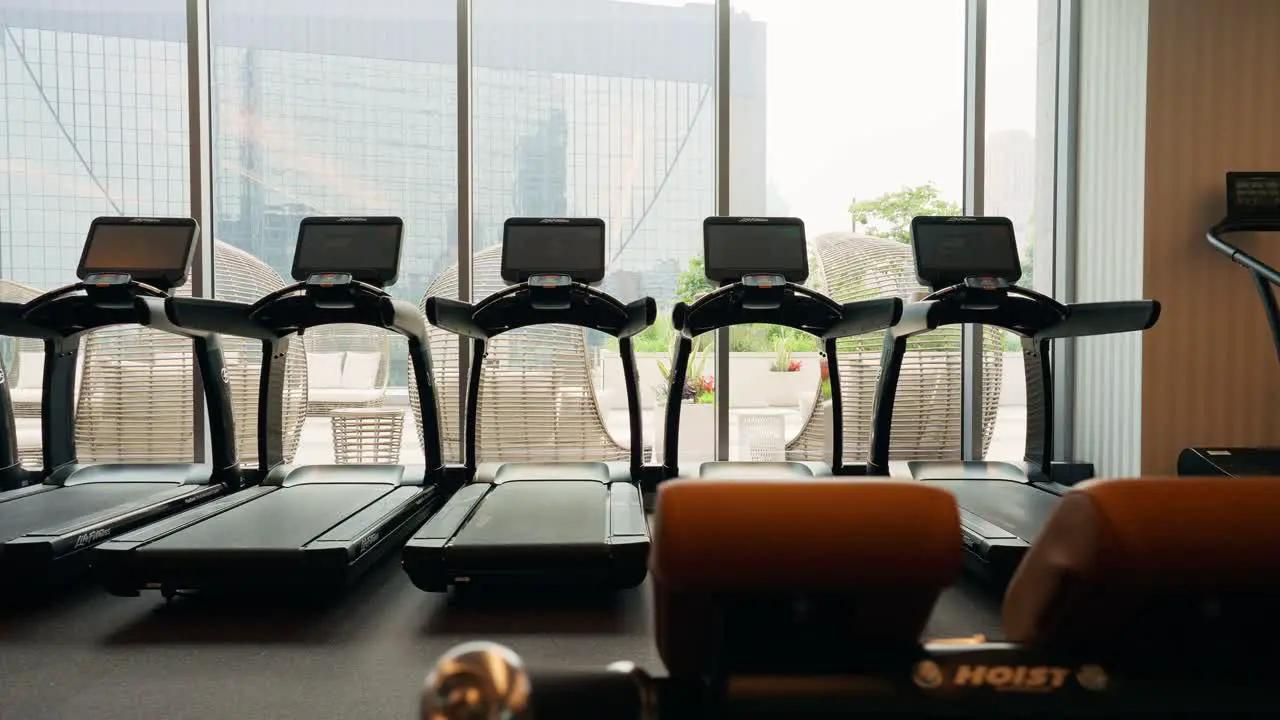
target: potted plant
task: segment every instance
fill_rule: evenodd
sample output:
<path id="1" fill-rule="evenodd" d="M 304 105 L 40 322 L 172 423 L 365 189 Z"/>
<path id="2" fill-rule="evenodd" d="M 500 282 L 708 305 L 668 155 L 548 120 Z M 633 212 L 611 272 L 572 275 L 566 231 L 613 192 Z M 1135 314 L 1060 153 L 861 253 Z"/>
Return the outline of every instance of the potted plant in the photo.
<path id="1" fill-rule="evenodd" d="M 697 349 L 690 356 L 685 379 L 681 392 L 682 405 L 680 419 L 681 454 L 687 456 L 702 457 L 714 452 L 714 425 L 715 377 L 705 371 L 706 359 L 702 349 Z M 667 399 L 670 389 L 670 363 L 659 361 L 658 369 L 663 381 L 653 389 L 656 402 L 653 415 L 652 434 L 655 460 L 661 460 L 665 441 L 664 437 Z"/>
<path id="2" fill-rule="evenodd" d="M 769 405 L 775 407 L 795 407 L 799 393 L 803 391 L 801 384 L 803 377 L 800 373 L 803 363 L 794 357 L 785 337 L 779 337 L 775 344 L 775 358 L 770 366 L 769 393 L 768 391 Z"/>

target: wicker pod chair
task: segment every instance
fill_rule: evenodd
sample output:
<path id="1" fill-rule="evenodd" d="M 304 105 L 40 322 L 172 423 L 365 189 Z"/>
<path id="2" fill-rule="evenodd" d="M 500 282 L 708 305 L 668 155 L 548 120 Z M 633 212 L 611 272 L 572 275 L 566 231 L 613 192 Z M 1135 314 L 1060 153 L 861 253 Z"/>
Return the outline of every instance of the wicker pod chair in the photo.
<path id="1" fill-rule="evenodd" d="M 88 333 L 81 345 L 82 364 L 77 401 L 75 436 L 79 458 L 84 462 L 189 462 L 194 457 L 192 397 L 195 381 L 190 340 L 144 327 L 116 326 Z M 223 342 L 233 405 L 239 458 L 244 465 L 256 463 L 257 398 L 262 346 L 257 341 L 223 336 Z M 263 262 L 221 241 L 215 243 L 215 296 L 223 300 L 252 301 L 285 285 L 279 275 Z M 292 344 L 286 368 L 288 377 L 283 428 L 286 461 L 296 452 L 305 415 L 306 395 L 306 359 L 300 343 Z M 190 293 L 185 286 L 175 292 L 182 297 Z"/>
<path id="2" fill-rule="evenodd" d="M 607 429 L 596 398 L 587 354 L 587 330 L 568 325 L 550 325 L 525 328 L 505 333 L 489 342 L 482 370 L 477 419 L 477 462 L 588 460 L 617 461 L 628 459 L 628 448 L 613 438 Z M 429 327 L 429 341 L 443 423 L 446 457 L 461 457 L 459 421 L 458 338 L 445 330 Z M 501 246 L 497 245 L 478 252 L 473 258 L 474 297 L 483 298 L 505 286 L 500 276 Z M 428 288 L 422 302 L 431 296 L 457 297 L 457 266 L 441 272 Z M 410 375 L 410 400 L 421 444 L 421 411 Z"/>
<path id="3" fill-rule="evenodd" d="M 3 360 L 11 393 L 15 418 L 39 418 L 43 375 L 43 344 L 40 340 L 27 338 L 4 338 Z M 35 288 L 10 280 L 0 280 L 0 301 L 22 303 L 29 301 L 41 294 Z"/>
<path id="4" fill-rule="evenodd" d="M 910 339 L 898 390 L 892 427 L 891 456 L 896 460 L 935 459 L 959 460 L 961 456 L 962 329 L 953 325 Z M 819 276 L 827 294 L 840 303 L 877 298 L 907 297 L 928 291 L 915 280 L 911 247 L 895 240 L 842 232 L 819 235 L 813 242 Z M 843 457 L 846 462 L 859 462 L 868 457 L 875 395 L 884 336 L 883 332 L 838 340 L 837 347 L 843 418 Z M 995 427 L 1003 367 L 1003 337 L 1000 328 L 984 327 L 982 357 L 982 449 L 985 454 Z M 788 443 L 788 459 L 820 460 L 825 446 L 824 423 L 809 420 L 797 438 Z M 822 413 L 821 401 L 814 403 L 814 414 Z"/>

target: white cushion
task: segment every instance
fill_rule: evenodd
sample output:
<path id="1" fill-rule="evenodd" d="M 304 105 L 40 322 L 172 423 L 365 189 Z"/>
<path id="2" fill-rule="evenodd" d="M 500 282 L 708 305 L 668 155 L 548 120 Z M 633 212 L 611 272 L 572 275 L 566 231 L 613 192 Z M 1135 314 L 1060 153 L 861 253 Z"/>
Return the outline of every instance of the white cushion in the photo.
<path id="1" fill-rule="evenodd" d="M 16 390 L 34 389 L 38 390 L 42 388 L 44 355 L 40 352 L 20 352 L 18 356 L 18 373 L 17 380 L 11 389 Z"/>
<path id="2" fill-rule="evenodd" d="M 312 389 L 319 389 L 340 387 L 342 381 L 343 353 L 339 352 L 321 353 L 312 352 L 307 354 L 308 374 L 308 386 Z"/>
<path id="3" fill-rule="evenodd" d="M 38 388 L 24 388 L 15 386 L 11 391 L 11 399 L 13 403 L 38 404 L 42 401 L 42 389 Z"/>
<path id="4" fill-rule="evenodd" d="M 375 383 L 381 358 L 380 353 L 372 352 L 353 352 L 346 352 L 345 362 L 342 369 L 341 388 L 351 390 L 367 390 L 375 387 Z"/>
<path id="5" fill-rule="evenodd" d="M 381 398 L 384 394 L 382 390 L 373 388 L 357 389 L 329 388 L 320 389 L 310 388 L 308 394 L 308 403 L 340 403 L 345 404 L 370 402 Z"/>

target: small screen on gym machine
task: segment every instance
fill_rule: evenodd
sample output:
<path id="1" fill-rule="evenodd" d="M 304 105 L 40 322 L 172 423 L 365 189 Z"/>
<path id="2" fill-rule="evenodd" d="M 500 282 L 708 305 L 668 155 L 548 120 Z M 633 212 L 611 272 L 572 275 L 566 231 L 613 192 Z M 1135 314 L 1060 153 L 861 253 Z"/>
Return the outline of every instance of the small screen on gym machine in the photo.
<path id="1" fill-rule="evenodd" d="M 352 217 L 332 218 L 310 217 L 301 222 L 294 258 L 292 274 L 295 280 L 302 281 L 315 274 L 327 272 L 350 273 L 354 280 L 382 287 L 393 285 L 397 277 L 401 251 L 403 224 L 398 217 Z"/>
<path id="2" fill-rule="evenodd" d="M 604 278 L 606 241 L 604 221 L 596 218 L 511 218 L 505 221 L 502 250 L 501 276 L 507 283 L 520 283 L 535 275 L 568 275 L 576 282 L 586 284 L 598 283 Z"/>
<path id="3" fill-rule="evenodd" d="M 783 276 L 788 282 L 801 283 L 808 278 L 808 260 L 804 225 L 799 219 L 775 217 L 770 218 L 709 217 L 704 222 L 704 252 L 705 274 L 710 281 L 721 283 L 740 281 L 747 274 L 774 274 Z"/>
<path id="4" fill-rule="evenodd" d="M 1280 222 L 1280 173 L 1272 172 L 1228 172 L 1227 176 L 1228 218 L 1246 220 L 1271 220 Z"/>
<path id="5" fill-rule="evenodd" d="M 936 289 L 963 282 L 968 277 L 998 277 L 1014 284 L 1021 278 L 1021 270 L 1014 232 L 1010 220 L 1002 217 L 963 217 L 930 216 L 914 218 L 911 225 L 912 240 L 918 280 L 927 286 Z"/>
<path id="6" fill-rule="evenodd" d="M 185 282 L 192 259 L 197 231 L 196 221 L 186 218 L 98 218 L 92 225 L 84 247 L 77 274 L 80 279 L 92 274 L 113 273 L 127 273 L 135 280 L 165 288 L 174 287 Z"/>

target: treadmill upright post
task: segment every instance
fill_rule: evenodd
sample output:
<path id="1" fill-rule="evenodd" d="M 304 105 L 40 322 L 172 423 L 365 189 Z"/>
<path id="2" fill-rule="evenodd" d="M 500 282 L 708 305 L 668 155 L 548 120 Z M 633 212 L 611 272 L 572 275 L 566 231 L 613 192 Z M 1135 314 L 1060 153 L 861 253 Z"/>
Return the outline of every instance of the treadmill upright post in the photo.
<path id="1" fill-rule="evenodd" d="M 672 478 L 679 476 L 679 429 L 681 405 L 683 401 L 683 391 L 686 379 L 687 367 L 692 351 L 693 339 L 682 333 L 678 337 L 672 364 L 669 368 L 668 388 L 663 429 L 664 436 L 662 465 L 665 477 Z"/>
<path id="2" fill-rule="evenodd" d="M 80 346 L 80 333 L 65 337 L 46 338 L 44 342 L 45 348 L 43 391 L 41 399 L 41 412 L 42 458 L 46 473 L 51 473 L 63 466 L 76 463 L 77 457 L 74 439 L 75 377 Z"/>
<path id="3" fill-rule="evenodd" d="M 632 338 L 628 336 L 619 338 L 619 353 L 624 375 L 624 384 L 629 410 L 628 414 L 629 432 L 631 438 L 630 457 L 631 470 L 633 477 L 638 477 L 644 464 L 643 432 L 640 413 L 633 410 L 639 407 L 638 376 L 633 346 Z"/>
<path id="4" fill-rule="evenodd" d="M 1020 340 L 1023 357 L 1026 394 L 1028 408 L 1025 435 L 1024 461 L 1028 478 L 1033 481 L 1052 481 L 1049 471 L 1053 450 L 1053 381 L 1050 360 L 1050 340 L 1022 336 Z"/>
<path id="5" fill-rule="evenodd" d="M 259 375 L 259 400 L 257 408 L 258 423 L 256 440 L 259 460 L 259 483 L 273 470 L 284 462 L 283 438 L 284 434 L 284 402 L 288 353 L 294 337 L 288 335 L 262 340 L 262 362 Z"/>

